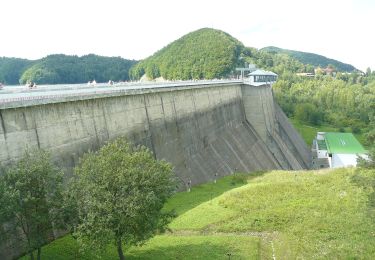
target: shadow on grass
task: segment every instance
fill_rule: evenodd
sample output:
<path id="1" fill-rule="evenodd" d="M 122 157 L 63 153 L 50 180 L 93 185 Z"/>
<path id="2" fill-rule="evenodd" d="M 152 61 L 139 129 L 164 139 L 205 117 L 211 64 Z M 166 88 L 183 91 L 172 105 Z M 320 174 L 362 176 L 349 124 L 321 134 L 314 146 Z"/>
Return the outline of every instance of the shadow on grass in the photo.
<path id="1" fill-rule="evenodd" d="M 230 190 L 247 184 L 251 179 L 264 175 L 267 171 L 255 171 L 257 172 L 245 173 L 237 173 L 218 179 L 215 184 L 212 180 L 211 182 L 192 187 L 191 191 L 189 192 L 186 191 L 177 193 L 167 202 L 164 208 L 166 211 L 175 210 L 178 216 L 189 210 L 224 193 L 225 192 Z"/>
<path id="2" fill-rule="evenodd" d="M 218 245 L 214 245 L 209 243 L 202 243 L 200 244 L 186 244 L 175 246 L 158 247 L 154 247 L 149 249 L 145 249 L 141 248 L 133 250 L 128 251 L 126 255 L 126 259 L 148 259 L 153 260 L 182 259 L 244 259 L 247 257 L 240 254 L 234 250 L 228 247 Z M 230 258 L 228 254 L 231 254 Z"/>

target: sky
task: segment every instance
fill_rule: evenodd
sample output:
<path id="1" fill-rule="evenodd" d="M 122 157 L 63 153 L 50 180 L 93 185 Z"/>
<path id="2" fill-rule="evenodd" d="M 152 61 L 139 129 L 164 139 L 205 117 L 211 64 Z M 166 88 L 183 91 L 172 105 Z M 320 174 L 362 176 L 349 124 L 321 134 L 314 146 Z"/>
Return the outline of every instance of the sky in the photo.
<path id="1" fill-rule="evenodd" d="M 364 71 L 368 67 L 375 71 L 375 0 L 309 0 L 282 0 L 165 0 L 0 0 L 0 56 L 33 59 L 38 59 L 51 54 L 83 55 L 92 53 L 105 56 L 118 56 L 128 59 L 143 59 L 187 33 L 206 27 L 223 30 L 242 42 L 245 46 L 259 48 L 271 46 L 320 54 L 350 64 Z"/>

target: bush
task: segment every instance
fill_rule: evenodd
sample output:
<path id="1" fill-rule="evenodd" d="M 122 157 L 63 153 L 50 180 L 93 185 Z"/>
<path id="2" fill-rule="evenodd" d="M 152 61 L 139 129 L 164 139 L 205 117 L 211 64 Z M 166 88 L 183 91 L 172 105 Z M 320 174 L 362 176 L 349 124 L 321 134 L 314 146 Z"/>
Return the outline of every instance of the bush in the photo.
<path id="1" fill-rule="evenodd" d="M 298 104 L 295 109 L 294 114 L 295 118 L 301 121 L 309 123 L 315 125 L 320 125 L 323 119 L 323 113 L 316 108 L 317 107 L 312 104 L 309 103 L 305 104 Z"/>

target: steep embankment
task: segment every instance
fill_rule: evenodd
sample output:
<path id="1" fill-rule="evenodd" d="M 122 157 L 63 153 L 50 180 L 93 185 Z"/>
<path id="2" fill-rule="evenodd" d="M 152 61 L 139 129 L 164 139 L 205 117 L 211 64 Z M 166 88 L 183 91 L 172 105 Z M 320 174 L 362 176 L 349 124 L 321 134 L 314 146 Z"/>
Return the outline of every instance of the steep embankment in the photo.
<path id="1" fill-rule="evenodd" d="M 148 78 L 154 79 L 161 76 L 166 79 L 208 79 L 224 77 L 232 72 L 238 62 L 239 56 L 244 47 L 242 43 L 228 34 L 222 31 L 208 28 L 205 28 L 189 33 L 160 50 L 153 55 L 142 61 L 132 68 L 130 74 L 133 79 L 138 79 L 146 74 Z"/>

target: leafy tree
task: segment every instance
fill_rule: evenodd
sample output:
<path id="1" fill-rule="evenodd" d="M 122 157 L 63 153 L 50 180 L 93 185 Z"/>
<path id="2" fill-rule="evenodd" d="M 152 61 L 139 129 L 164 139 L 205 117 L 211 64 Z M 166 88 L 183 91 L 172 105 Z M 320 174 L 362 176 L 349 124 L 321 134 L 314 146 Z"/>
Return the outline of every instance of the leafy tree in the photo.
<path id="1" fill-rule="evenodd" d="M 171 195 L 174 189 L 174 184 L 171 165 L 163 161 L 154 160 L 152 153 L 144 147 L 133 148 L 124 139 L 120 138 L 104 146 L 99 151 L 86 153 L 75 170 L 75 174 L 70 187 L 72 198 L 77 207 L 78 223 L 75 227 L 74 235 L 85 249 L 102 249 L 108 244 L 112 242 L 116 245 L 120 259 L 124 259 L 122 246 L 124 242 L 127 246 L 139 244 L 151 237 L 167 224 L 170 214 L 162 213 L 161 210 L 165 202 Z"/>
<path id="2" fill-rule="evenodd" d="M 371 74 L 371 69 L 369 66 L 366 70 L 366 76 L 370 76 Z"/>
<path id="3" fill-rule="evenodd" d="M 21 160 L 13 166 L 5 169 L 5 173 L 0 176 L 0 223 L 8 223 L 15 234 L 20 230 L 26 239 L 26 251 L 30 254 L 30 259 L 34 259 L 33 251 L 37 248 L 37 259 L 39 260 L 41 256 L 41 248 L 49 239 L 53 228 L 59 226 L 62 222 L 62 213 L 60 209 L 62 198 L 62 179 L 63 173 L 59 170 L 51 163 L 49 154 L 47 152 L 40 150 L 31 151 L 27 150 Z"/>
<path id="4" fill-rule="evenodd" d="M 366 141 L 369 148 L 368 151 L 368 156 L 369 156 L 368 160 L 365 160 L 361 158 L 358 161 L 360 167 L 375 169 L 375 110 L 373 110 L 372 112 L 371 110 L 370 120 L 370 124 L 369 126 L 371 130 L 366 134 Z M 375 103 L 371 106 L 375 109 Z"/>
<path id="5" fill-rule="evenodd" d="M 298 104 L 296 107 L 295 112 L 295 116 L 298 120 L 310 123 L 314 125 L 316 125 L 320 124 L 321 121 L 323 116 L 321 112 L 319 112 L 315 106 L 311 104 L 307 103 L 308 104 Z"/>

